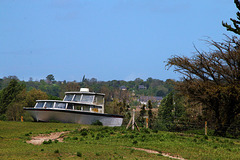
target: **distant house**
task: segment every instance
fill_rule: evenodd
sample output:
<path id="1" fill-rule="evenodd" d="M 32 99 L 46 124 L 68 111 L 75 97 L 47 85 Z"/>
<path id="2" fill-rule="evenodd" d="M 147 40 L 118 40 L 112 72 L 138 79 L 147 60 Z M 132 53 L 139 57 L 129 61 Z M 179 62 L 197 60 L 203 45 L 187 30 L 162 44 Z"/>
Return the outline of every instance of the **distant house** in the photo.
<path id="1" fill-rule="evenodd" d="M 139 89 L 148 89 L 143 85 L 139 85 L 138 88 Z"/>
<path id="2" fill-rule="evenodd" d="M 151 101 L 151 102 L 155 103 L 156 101 L 159 105 L 160 103 L 163 98 L 162 97 L 154 96 L 140 96 L 138 100 L 141 104 L 145 104 L 146 105 L 150 99 Z"/>
<path id="3" fill-rule="evenodd" d="M 126 86 L 122 86 L 121 85 L 120 90 L 127 90 L 127 87 Z"/>

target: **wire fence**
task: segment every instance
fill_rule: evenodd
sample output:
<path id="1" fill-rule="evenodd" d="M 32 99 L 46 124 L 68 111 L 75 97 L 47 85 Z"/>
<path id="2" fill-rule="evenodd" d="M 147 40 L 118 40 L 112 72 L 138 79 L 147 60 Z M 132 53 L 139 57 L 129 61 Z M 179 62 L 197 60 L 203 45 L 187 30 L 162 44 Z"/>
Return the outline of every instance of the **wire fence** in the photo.
<path id="1" fill-rule="evenodd" d="M 146 120 L 144 123 L 138 122 L 137 123 L 140 127 L 144 128 L 147 126 L 153 130 L 157 130 L 175 132 L 180 132 L 197 134 L 204 135 L 212 136 L 215 135 L 223 136 L 231 138 L 240 138 L 240 123 L 234 124 L 224 124 L 224 125 L 211 122 L 204 121 L 198 122 L 163 122 L 155 121 L 154 124 L 150 125 L 146 125 Z M 222 134 L 222 135 L 220 134 L 221 132 Z M 220 129 L 218 128 L 221 127 Z"/>

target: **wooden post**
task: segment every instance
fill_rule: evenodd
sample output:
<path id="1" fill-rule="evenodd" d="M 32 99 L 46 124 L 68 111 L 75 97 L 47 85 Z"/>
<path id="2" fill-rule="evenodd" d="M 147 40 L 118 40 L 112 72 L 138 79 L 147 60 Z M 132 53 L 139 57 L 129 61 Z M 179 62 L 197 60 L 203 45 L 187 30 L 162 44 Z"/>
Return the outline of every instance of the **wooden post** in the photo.
<path id="1" fill-rule="evenodd" d="M 134 130 L 135 117 L 135 109 L 133 109 L 132 124 L 132 130 Z"/>
<path id="2" fill-rule="evenodd" d="M 21 116 L 21 122 L 23 122 L 23 116 Z"/>
<path id="3" fill-rule="evenodd" d="M 135 121 L 135 109 L 133 109 L 132 116 L 126 128 L 127 130 L 129 127 L 131 123 L 132 125 L 132 130 L 134 130 L 134 124 L 139 132 L 140 131 L 139 127 L 138 127 L 136 122 Z"/>
<path id="4" fill-rule="evenodd" d="M 205 135 L 207 135 L 207 121 L 205 121 Z"/>
<path id="5" fill-rule="evenodd" d="M 148 128 L 148 116 L 146 119 L 146 128 Z"/>

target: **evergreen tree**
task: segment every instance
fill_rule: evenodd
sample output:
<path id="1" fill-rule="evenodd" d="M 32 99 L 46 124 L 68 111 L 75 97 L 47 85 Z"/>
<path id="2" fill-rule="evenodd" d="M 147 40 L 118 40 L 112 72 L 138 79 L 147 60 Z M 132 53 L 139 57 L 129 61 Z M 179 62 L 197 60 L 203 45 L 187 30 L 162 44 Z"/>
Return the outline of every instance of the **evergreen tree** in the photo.
<path id="1" fill-rule="evenodd" d="M 141 109 L 140 112 L 140 114 L 138 118 L 138 122 L 140 123 L 140 126 L 144 126 L 145 118 L 144 117 L 146 114 L 146 105 L 144 104 Z"/>
<path id="2" fill-rule="evenodd" d="M 149 108 L 148 113 L 148 120 L 149 118 L 148 124 L 149 128 L 153 129 L 151 128 L 153 128 L 153 124 L 154 118 L 152 110 L 152 104 L 150 99 L 148 102 L 148 110 Z"/>
<path id="3" fill-rule="evenodd" d="M 47 83 L 51 84 L 56 81 L 55 80 L 55 79 L 53 75 L 51 74 L 46 77 Z"/>
<path id="4" fill-rule="evenodd" d="M 0 115 L 5 114 L 8 106 L 9 105 L 14 101 L 17 95 L 18 94 L 25 88 L 24 85 L 20 84 L 17 80 L 13 79 L 12 79 L 8 85 L 7 87 L 2 90 L 0 96 L 1 94 L 0 99 Z"/>
<path id="5" fill-rule="evenodd" d="M 232 26 L 226 23 L 222 22 L 222 25 L 228 30 L 226 31 L 231 31 L 235 33 L 236 34 L 240 35 L 240 25 L 239 27 L 240 21 L 240 12 L 238 12 L 236 13 L 237 17 L 237 20 L 230 18 L 230 19 L 232 22 L 234 26 Z M 239 0 L 234 0 L 234 2 L 236 6 L 238 9 L 239 11 L 240 9 L 240 4 Z"/>
<path id="6" fill-rule="evenodd" d="M 184 114 L 186 110 L 184 104 L 184 97 L 178 94 L 174 94 L 174 92 L 172 92 L 162 99 L 161 104 L 159 107 L 158 116 L 158 120 L 156 124 L 156 126 L 158 129 L 171 131 L 174 130 L 180 129 L 181 128 L 177 128 L 176 125 L 180 120 L 181 122 L 181 118 L 184 118 Z"/>

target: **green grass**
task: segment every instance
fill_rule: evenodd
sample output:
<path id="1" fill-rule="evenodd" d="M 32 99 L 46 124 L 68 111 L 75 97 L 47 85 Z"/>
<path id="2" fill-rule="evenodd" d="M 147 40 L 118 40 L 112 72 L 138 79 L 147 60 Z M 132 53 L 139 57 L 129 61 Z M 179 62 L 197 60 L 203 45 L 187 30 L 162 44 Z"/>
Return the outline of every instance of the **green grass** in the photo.
<path id="1" fill-rule="evenodd" d="M 92 126 L 75 124 L 53 123 L 20 122 L 8 122 L 0 121 L 0 159 L 66 159 L 64 160 L 73 159 L 131 159 L 135 160 L 148 159 L 171 159 L 157 154 L 151 154 L 143 151 L 133 150 L 131 147 L 150 149 L 158 151 L 161 153 L 171 153 L 171 155 L 179 155 L 186 159 L 207 159 L 219 159 L 223 160 L 240 159 L 240 140 L 217 137 L 183 133 L 155 132 L 148 130 L 142 130 L 142 132 L 132 131 L 126 131 L 124 127 L 114 127 Z M 32 137 L 41 134 L 46 134 L 59 131 L 72 131 L 64 138 L 64 142 L 53 143 L 38 145 L 27 144 L 26 141 Z"/>

